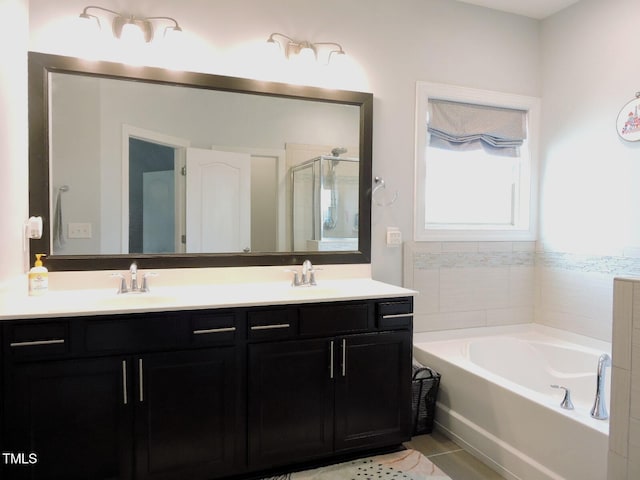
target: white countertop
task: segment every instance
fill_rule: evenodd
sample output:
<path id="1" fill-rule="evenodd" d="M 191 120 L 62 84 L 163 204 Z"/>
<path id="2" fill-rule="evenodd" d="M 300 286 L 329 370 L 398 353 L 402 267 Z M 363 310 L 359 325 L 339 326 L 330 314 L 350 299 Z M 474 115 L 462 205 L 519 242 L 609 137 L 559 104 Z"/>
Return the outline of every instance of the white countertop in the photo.
<path id="1" fill-rule="evenodd" d="M 150 293 L 130 293 L 117 295 L 115 288 L 53 290 L 42 296 L 6 295 L 0 298 L 0 320 L 4 320 L 104 314 L 221 308 L 318 302 L 326 302 L 411 296 L 416 295 L 415 291 L 373 280 L 368 278 L 318 280 L 317 286 L 292 287 L 289 281 L 265 281 L 248 283 L 177 285 L 152 287 Z"/>

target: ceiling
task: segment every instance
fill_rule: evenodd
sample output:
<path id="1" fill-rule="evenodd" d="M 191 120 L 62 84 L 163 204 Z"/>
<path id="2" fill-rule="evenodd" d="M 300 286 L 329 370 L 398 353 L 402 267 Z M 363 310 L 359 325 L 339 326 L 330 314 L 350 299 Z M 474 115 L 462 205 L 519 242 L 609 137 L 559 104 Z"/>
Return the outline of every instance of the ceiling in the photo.
<path id="1" fill-rule="evenodd" d="M 580 0 L 458 0 L 464 3 L 472 4 L 493 9 L 529 17 L 540 20 L 549 16 L 579 1 Z"/>

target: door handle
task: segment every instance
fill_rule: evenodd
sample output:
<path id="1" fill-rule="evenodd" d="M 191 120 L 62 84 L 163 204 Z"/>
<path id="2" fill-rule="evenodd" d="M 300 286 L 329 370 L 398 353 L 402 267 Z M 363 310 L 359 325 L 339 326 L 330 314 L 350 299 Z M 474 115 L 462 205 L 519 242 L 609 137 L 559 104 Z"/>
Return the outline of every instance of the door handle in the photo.
<path id="1" fill-rule="evenodd" d="M 330 342 L 330 360 L 329 364 L 330 374 L 330 379 L 334 379 L 334 342 L 332 339 Z"/>
<path id="2" fill-rule="evenodd" d="M 390 319 L 408 317 L 413 317 L 413 314 L 411 313 L 402 313 L 398 314 L 392 314 L 382 315 L 382 318 L 385 319 Z"/>
<path id="3" fill-rule="evenodd" d="M 123 404 L 126 405 L 128 404 L 128 400 L 127 379 L 127 361 L 123 359 L 122 364 L 122 373 L 123 395 Z"/>
<path id="4" fill-rule="evenodd" d="M 291 324 L 287 323 L 282 324 L 258 325 L 251 326 L 250 329 L 254 331 L 257 330 L 263 330 L 278 329 L 289 328 Z"/>
<path id="5" fill-rule="evenodd" d="M 143 374 L 143 362 L 142 358 L 138 358 L 139 376 L 139 402 L 143 402 L 144 400 L 144 395 Z"/>
<path id="6" fill-rule="evenodd" d="M 345 377 L 346 375 L 346 339 L 343 338 L 342 341 L 342 366 L 341 364 L 342 376 Z"/>
<path id="7" fill-rule="evenodd" d="M 66 340 L 62 339 L 54 339 L 50 340 L 38 340 L 34 341 L 14 342 L 10 343 L 10 347 L 17 347 L 38 346 L 45 345 L 64 344 Z"/>
<path id="8" fill-rule="evenodd" d="M 196 335 L 211 334 L 215 333 L 234 332 L 236 329 L 236 327 L 220 327 L 222 328 L 203 329 L 197 330 L 193 330 L 193 334 Z"/>

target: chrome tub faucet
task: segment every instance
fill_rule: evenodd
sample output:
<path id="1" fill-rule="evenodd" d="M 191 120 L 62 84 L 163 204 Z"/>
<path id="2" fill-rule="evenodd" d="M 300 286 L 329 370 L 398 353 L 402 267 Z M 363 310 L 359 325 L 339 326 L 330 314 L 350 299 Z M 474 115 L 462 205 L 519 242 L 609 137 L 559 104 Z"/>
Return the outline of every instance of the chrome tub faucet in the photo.
<path id="1" fill-rule="evenodd" d="M 564 396 L 562 401 L 560 405 L 563 409 L 569 410 L 573 410 L 574 406 L 572 402 L 569 388 L 566 387 L 561 385 L 553 384 L 550 387 L 564 390 Z"/>
<path id="2" fill-rule="evenodd" d="M 596 394 L 594 404 L 591 410 L 591 417 L 601 420 L 606 420 L 608 416 L 605 399 L 605 368 L 611 366 L 611 358 L 608 354 L 604 353 L 599 356 L 597 370 L 597 379 Z"/>

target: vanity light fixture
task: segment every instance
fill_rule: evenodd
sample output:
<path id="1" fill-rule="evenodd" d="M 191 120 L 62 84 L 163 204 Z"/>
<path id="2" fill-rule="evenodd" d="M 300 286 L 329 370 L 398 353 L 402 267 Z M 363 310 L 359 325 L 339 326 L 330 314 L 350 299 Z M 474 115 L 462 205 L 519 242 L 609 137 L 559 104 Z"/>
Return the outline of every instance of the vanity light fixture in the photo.
<path id="1" fill-rule="evenodd" d="M 88 12 L 93 9 L 108 13 L 113 16 L 112 25 L 112 30 L 115 37 L 119 39 L 134 39 L 139 38 L 146 43 L 150 43 L 154 36 L 154 26 L 152 22 L 157 21 L 169 22 L 172 23 L 164 28 L 163 36 L 167 36 L 169 32 L 174 33 L 183 31 L 175 18 L 163 16 L 141 17 L 125 14 L 99 6 L 86 6 L 78 17 L 88 22 L 96 22 L 98 29 L 102 28 L 100 18 L 96 15 Z"/>
<path id="2" fill-rule="evenodd" d="M 298 41 L 286 35 L 277 32 L 271 34 L 268 39 L 267 43 L 274 46 L 284 53 L 285 57 L 290 60 L 295 58 L 304 61 L 318 61 L 318 54 L 320 50 L 328 50 L 326 65 L 330 63 L 333 56 L 338 56 L 345 55 L 345 52 L 340 44 L 333 42 L 318 42 L 314 43 L 307 41 Z"/>

